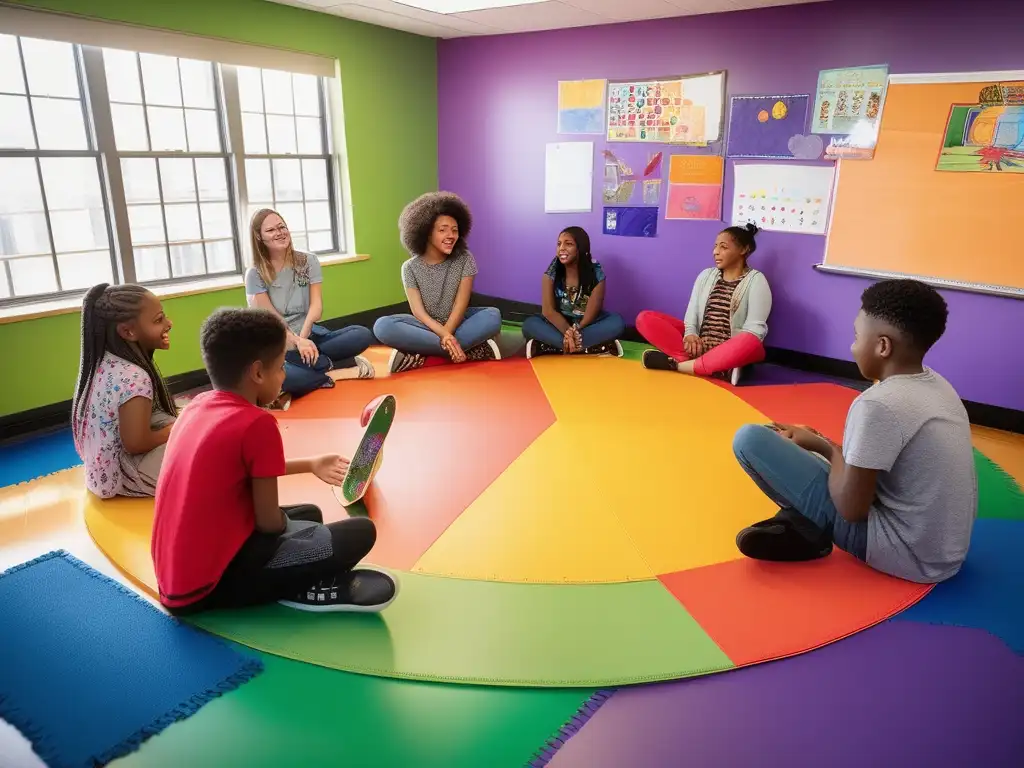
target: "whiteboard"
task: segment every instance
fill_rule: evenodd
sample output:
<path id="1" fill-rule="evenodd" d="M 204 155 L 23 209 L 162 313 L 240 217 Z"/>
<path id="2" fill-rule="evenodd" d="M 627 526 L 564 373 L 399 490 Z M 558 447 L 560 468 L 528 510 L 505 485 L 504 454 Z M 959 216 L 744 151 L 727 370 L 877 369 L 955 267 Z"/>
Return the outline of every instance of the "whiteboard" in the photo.
<path id="1" fill-rule="evenodd" d="M 594 155 L 594 142 L 561 142 L 546 144 L 545 171 L 545 185 L 544 212 L 549 213 L 586 212 L 592 211 Z"/>

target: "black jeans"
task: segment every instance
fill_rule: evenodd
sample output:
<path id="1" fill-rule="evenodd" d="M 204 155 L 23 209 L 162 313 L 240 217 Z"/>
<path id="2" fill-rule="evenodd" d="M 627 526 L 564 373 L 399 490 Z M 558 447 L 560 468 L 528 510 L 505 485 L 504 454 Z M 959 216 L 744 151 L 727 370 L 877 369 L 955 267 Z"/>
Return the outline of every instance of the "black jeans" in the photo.
<path id="1" fill-rule="evenodd" d="M 185 615 L 212 609 L 248 607 L 293 598 L 305 589 L 349 571 L 365 557 L 373 547 L 376 537 L 375 524 L 368 518 L 348 518 L 325 526 L 331 532 L 332 554 L 324 559 L 299 565 L 269 568 L 265 567 L 274 557 L 282 542 L 282 536 L 254 531 L 228 565 L 214 590 L 196 603 L 168 610 L 175 615 Z M 283 508 L 284 515 L 293 520 L 323 523 L 322 511 L 314 505 L 298 505 Z"/>

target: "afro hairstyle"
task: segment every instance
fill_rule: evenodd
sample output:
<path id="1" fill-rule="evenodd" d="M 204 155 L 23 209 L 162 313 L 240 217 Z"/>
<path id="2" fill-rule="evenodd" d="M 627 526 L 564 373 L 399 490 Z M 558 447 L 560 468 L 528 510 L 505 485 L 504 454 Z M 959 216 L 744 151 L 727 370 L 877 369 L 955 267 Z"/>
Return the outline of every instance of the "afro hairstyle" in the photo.
<path id="1" fill-rule="evenodd" d="M 398 221 L 401 243 L 412 256 L 421 256 L 426 252 L 429 240 L 434 224 L 439 216 L 451 216 L 458 224 L 459 238 L 455 247 L 455 253 L 466 249 L 465 241 L 469 234 L 472 223 L 472 218 L 469 208 L 461 198 L 451 192 L 431 192 L 421 196 L 407 205 L 402 212 Z"/>
<path id="2" fill-rule="evenodd" d="M 862 293 L 862 310 L 866 315 L 889 324 L 904 334 L 913 346 L 922 352 L 927 352 L 943 334 L 947 325 L 948 310 L 945 300 L 934 288 L 922 282 L 909 279 L 896 279 L 877 282 Z"/>

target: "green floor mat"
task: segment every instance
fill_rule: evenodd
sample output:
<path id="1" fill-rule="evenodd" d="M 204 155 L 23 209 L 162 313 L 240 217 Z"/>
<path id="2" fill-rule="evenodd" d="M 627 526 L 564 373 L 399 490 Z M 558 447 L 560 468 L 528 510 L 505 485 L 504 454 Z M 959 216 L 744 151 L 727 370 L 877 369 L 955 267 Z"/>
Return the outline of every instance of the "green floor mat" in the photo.
<path id="1" fill-rule="evenodd" d="M 139 751 L 111 765 L 121 768 L 275 768 L 286 766 L 339 766 L 360 768 L 521 768 L 531 757 L 535 749 L 571 718 L 593 690 L 541 690 L 473 687 L 381 679 L 346 673 L 261 654 L 266 671 L 247 685 L 206 705 L 199 713 L 146 742 Z"/>
<path id="2" fill-rule="evenodd" d="M 975 450 L 975 463 L 978 481 L 979 504 L 978 502 L 979 517 L 1020 520 L 1024 520 L 1024 492 L 1012 476 L 979 451 Z"/>

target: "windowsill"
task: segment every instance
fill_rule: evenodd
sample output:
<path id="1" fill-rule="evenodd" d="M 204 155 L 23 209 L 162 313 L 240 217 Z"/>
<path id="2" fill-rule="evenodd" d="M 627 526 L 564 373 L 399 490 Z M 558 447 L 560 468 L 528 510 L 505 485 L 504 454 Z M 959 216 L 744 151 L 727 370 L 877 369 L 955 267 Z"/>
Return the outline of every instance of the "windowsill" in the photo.
<path id="1" fill-rule="evenodd" d="M 77 312 L 81 309 L 82 295 L 77 295 L 39 302 L 0 307 L 0 324 L 12 323 Z M 151 286 L 150 290 L 162 299 L 166 299 L 220 291 L 243 287 L 243 275 L 232 274 L 164 285 Z M 366 261 L 371 258 L 367 254 L 329 254 L 318 257 L 322 267 Z"/>

